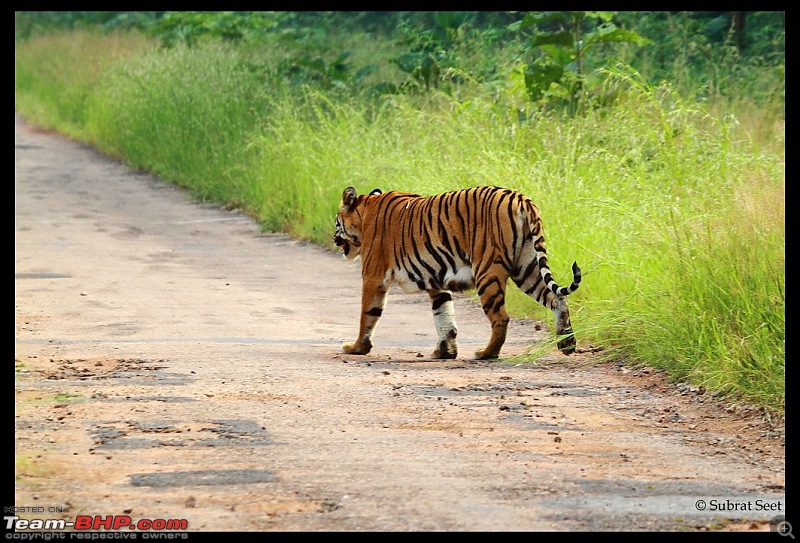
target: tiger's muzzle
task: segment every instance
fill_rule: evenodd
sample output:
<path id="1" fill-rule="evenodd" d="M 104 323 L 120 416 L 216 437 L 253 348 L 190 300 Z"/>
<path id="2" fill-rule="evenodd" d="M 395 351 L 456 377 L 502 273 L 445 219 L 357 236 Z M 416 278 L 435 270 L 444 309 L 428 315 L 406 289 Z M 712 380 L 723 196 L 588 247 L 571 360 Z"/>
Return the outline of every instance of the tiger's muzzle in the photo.
<path id="1" fill-rule="evenodd" d="M 343 252 L 345 257 L 347 257 L 353 247 L 359 247 L 360 245 L 337 234 L 333 239 L 335 245 L 341 248 Z"/>

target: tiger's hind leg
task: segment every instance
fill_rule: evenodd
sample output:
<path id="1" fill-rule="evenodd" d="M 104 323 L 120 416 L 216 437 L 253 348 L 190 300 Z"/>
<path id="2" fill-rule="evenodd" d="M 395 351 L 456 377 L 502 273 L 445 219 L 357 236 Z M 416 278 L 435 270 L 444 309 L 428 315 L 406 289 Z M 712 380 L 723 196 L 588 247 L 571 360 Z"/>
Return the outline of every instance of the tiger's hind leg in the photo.
<path id="1" fill-rule="evenodd" d="M 387 292 L 386 288 L 382 285 L 376 285 L 370 282 L 364 281 L 362 289 L 362 309 L 361 313 L 359 335 L 356 341 L 351 343 L 347 343 L 342 346 L 342 351 L 347 354 L 355 354 L 364 355 L 369 353 L 372 347 L 371 339 L 376 325 L 383 311 L 386 302 Z"/>
<path id="2" fill-rule="evenodd" d="M 577 344 L 571 323 L 568 305 L 566 297 L 562 296 L 557 296 L 553 304 L 553 309 L 556 325 L 556 333 L 561 339 L 557 342 L 557 346 L 564 355 L 569 355 L 575 352 Z"/>
<path id="3" fill-rule="evenodd" d="M 434 322 L 438 336 L 438 340 L 437 345 L 432 355 L 433 359 L 451 359 L 456 358 L 458 350 L 456 341 L 457 331 L 455 316 L 454 305 L 452 299 L 452 295 L 449 291 L 435 290 L 427 290 L 431 300 Z"/>
<path id="4" fill-rule="evenodd" d="M 557 346 L 566 356 L 576 351 L 576 341 L 570 319 L 570 313 L 566 296 L 556 294 L 547 288 L 541 276 L 537 260 L 532 244 L 526 243 L 523 247 L 523 252 L 520 261 L 524 264 L 517 269 L 511 277 L 520 290 L 545 307 L 553 312 L 555 320 L 555 333 L 558 338 Z M 576 278 L 580 281 L 579 274 Z"/>
<path id="5" fill-rule="evenodd" d="M 501 348 L 505 342 L 509 318 L 505 306 L 505 291 L 508 278 L 508 271 L 501 264 L 494 264 L 482 273 L 476 273 L 476 284 L 477 292 L 481 301 L 483 310 L 491 325 L 491 336 L 487 346 L 475 352 L 476 359 L 490 359 L 498 357 Z"/>

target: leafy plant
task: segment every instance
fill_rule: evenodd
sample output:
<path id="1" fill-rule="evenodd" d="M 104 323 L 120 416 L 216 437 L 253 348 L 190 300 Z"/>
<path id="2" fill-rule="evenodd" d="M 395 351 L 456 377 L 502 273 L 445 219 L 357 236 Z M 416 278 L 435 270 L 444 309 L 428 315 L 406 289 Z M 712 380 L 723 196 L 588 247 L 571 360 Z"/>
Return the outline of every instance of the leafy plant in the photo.
<path id="1" fill-rule="evenodd" d="M 550 12 L 529 12 L 519 21 L 508 25 L 509 30 L 523 34 L 526 38 L 528 49 L 539 53 L 530 64 L 525 65 L 522 70 L 525 86 L 532 101 L 546 98 L 554 86 L 566 91 L 557 94 L 574 103 L 582 98 L 586 79 L 586 57 L 590 51 L 603 44 L 620 43 L 647 44 L 651 42 L 634 31 L 619 28 L 612 21 L 614 12 L 600 11 L 556 11 Z"/>
<path id="2" fill-rule="evenodd" d="M 161 40 L 162 44 L 168 47 L 180 43 L 192 46 L 200 39 L 216 38 L 228 41 L 251 41 L 259 39 L 265 33 L 277 27 L 284 16 L 282 12 L 235 12 L 231 11 L 213 12 L 200 12 L 173 11 L 167 12 L 153 24 L 150 30 L 151 34 Z"/>
<path id="3" fill-rule="evenodd" d="M 279 74 L 286 77 L 295 84 L 315 82 L 327 89 L 334 87 L 346 89 L 357 88 L 365 78 L 377 68 L 377 64 L 370 64 L 359 69 L 354 72 L 351 64 L 346 61 L 352 56 L 351 52 L 347 51 L 340 54 L 333 60 L 327 63 L 321 56 L 313 58 L 307 54 L 300 55 L 282 62 L 278 70 Z"/>
<path id="4" fill-rule="evenodd" d="M 147 30 L 164 13 L 153 11 L 137 11 L 133 12 L 119 11 L 16 11 L 15 16 L 15 36 L 17 40 L 28 39 L 36 35 L 44 34 L 57 30 L 71 30 L 95 28 L 107 33 L 111 31 L 136 29 L 142 31 Z"/>
<path id="5" fill-rule="evenodd" d="M 414 81 L 427 89 L 438 86 L 442 74 L 449 68 L 455 67 L 456 61 L 453 54 L 453 48 L 461 39 L 463 35 L 462 29 L 475 21 L 477 12 L 434 12 L 433 25 L 427 28 L 405 21 L 401 23 L 401 31 L 406 35 L 402 43 L 410 47 L 410 50 L 388 60 L 398 67 L 401 71 L 411 75 Z"/>

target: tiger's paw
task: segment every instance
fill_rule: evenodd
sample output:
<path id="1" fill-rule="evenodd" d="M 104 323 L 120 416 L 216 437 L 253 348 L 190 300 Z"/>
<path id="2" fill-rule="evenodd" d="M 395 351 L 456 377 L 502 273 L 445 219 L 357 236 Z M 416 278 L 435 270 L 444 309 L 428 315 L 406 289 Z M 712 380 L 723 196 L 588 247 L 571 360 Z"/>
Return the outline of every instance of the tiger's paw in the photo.
<path id="1" fill-rule="evenodd" d="M 492 352 L 487 349 L 482 349 L 475 352 L 475 358 L 479 360 L 495 359 L 499 357 L 499 352 Z"/>
<path id="2" fill-rule="evenodd" d="M 558 342 L 557 346 L 562 353 L 566 355 L 572 355 L 576 350 L 576 342 L 575 338 L 572 334 L 563 340 Z"/>
<path id="3" fill-rule="evenodd" d="M 342 352 L 346 354 L 350 354 L 365 355 L 369 353 L 372 347 L 371 341 L 368 341 L 364 343 L 355 342 L 351 343 L 346 343 L 342 345 Z"/>
<path id="4" fill-rule="evenodd" d="M 457 347 L 455 343 L 449 344 L 443 340 L 437 347 L 434 351 L 431 356 L 434 359 L 455 359 L 457 356 Z"/>

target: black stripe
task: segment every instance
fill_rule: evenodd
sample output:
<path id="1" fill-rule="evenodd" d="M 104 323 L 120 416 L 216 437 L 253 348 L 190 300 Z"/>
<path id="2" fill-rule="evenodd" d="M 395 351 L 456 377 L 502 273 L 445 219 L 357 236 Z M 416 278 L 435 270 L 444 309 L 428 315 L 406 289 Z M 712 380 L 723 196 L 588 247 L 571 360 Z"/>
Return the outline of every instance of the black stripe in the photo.
<path id="1" fill-rule="evenodd" d="M 505 301 L 504 300 L 504 296 L 501 296 L 499 300 L 495 303 L 494 308 L 493 307 L 494 312 L 498 312 L 504 305 Z"/>
<path id="2" fill-rule="evenodd" d="M 443 288 L 444 280 L 446 274 L 448 270 L 452 270 L 455 274 L 455 265 L 451 258 L 445 254 L 450 264 L 445 262 L 441 255 L 441 251 L 434 247 L 430 241 L 426 241 L 425 246 L 428 251 L 434 258 L 439 265 L 440 266 L 439 271 L 436 275 L 437 283 L 438 283 L 437 288 Z"/>
<path id="3" fill-rule="evenodd" d="M 499 292 L 498 292 L 493 295 L 484 303 L 482 307 L 483 307 L 484 313 L 489 313 L 489 309 L 495 305 L 495 301 L 498 297 L 503 295 Z M 502 296 L 501 298 L 498 303 L 503 304 L 504 302 Z"/>
<path id="4" fill-rule="evenodd" d="M 436 310 L 440 308 L 444 304 L 447 302 L 452 301 L 452 297 L 450 293 L 446 292 L 442 292 L 433 297 L 432 302 L 432 310 Z"/>
<path id="5" fill-rule="evenodd" d="M 536 289 L 542 280 L 542 278 L 540 274 L 539 274 L 536 279 L 532 287 L 531 287 L 524 292 L 528 295 L 531 295 Z"/>
<path id="6" fill-rule="evenodd" d="M 435 269 L 422 259 L 422 257 L 419 251 L 416 241 L 412 237 L 411 242 L 417 263 L 424 267 L 428 272 L 428 276 L 432 278 L 435 277 L 436 273 Z M 423 231 L 423 236 L 427 237 Z"/>
<path id="7" fill-rule="evenodd" d="M 490 280 L 482 284 L 480 288 L 478 289 L 477 293 L 480 297 L 483 294 L 490 285 L 495 284 L 499 285 L 501 287 L 499 279 L 496 277 L 492 277 Z"/>
<path id="8" fill-rule="evenodd" d="M 524 280 L 523 281 L 527 279 L 533 272 L 536 267 L 537 267 L 537 263 L 535 259 L 529 263 L 520 279 Z"/>

